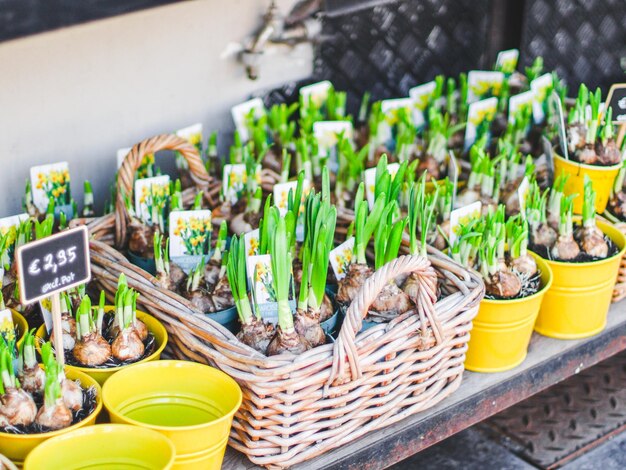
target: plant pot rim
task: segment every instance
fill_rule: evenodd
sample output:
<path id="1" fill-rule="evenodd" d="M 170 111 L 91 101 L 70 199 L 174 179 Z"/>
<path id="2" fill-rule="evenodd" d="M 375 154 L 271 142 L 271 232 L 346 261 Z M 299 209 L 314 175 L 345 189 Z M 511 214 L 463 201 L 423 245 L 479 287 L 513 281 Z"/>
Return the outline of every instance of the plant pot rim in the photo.
<path id="1" fill-rule="evenodd" d="M 232 381 L 236 386 L 239 391 L 237 403 L 232 410 L 216 419 L 200 424 L 181 426 L 168 426 L 151 424 L 136 420 L 127 416 L 111 405 L 106 396 L 105 390 L 109 387 L 113 387 L 115 385 L 108 384 L 110 380 L 103 385 L 102 402 L 110 415 L 114 415 L 118 419 L 123 421 L 123 424 L 128 424 L 160 431 L 173 432 L 182 432 L 203 429 L 231 419 L 241 406 L 243 398 L 243 393 L 239 384 L 229 375 L 217 368 L 208 365 L 195 362 L 179 360 L 160 360 L 156 361 L 143 363 L 136 366 L 144 369 L 153 368 L 163 368 L 165 373 L 170 367 L 190 369 L 210 368 L 222 375 L 225 380 Z M 125 378 L 123 374 L 129 374 L 137 371 L 127 370 L 122 373 L 115 374 L 112 378 Z"/>
<path id="2" fill-rule="evenodd" d="M 71 380 L 81 380 L 81 389 L 86 382 L 88 386 L 84 388 L 96 387 L 96 407 L 93 412 L 80 421 L 65 428 L 43 433 L 19 434 L 0 432 L 0 439 L 10 439 L 25 440 L 37 438 L 43 438 L 47 439 L 70 432 L 84 426 L 86 421 L 90 420 L 94 415 L 96 418 L 101 411 L 103 406 L 103 399 L 102 390 L 98 382 L 87 374 L 75 368 L 71 368 L 67 365 L 64 370 L 66 377 Z"/>
<path id="3" fill-rule="evenodd" d="M 522 303 L 536 298 L 545 294 L 552 284 L 553 280 L 553 273 L 547 261 L 532 251 L 528 250 L 528 253 L 533 256 L 538 264 L 545 264 L 545 269 L 549 276 L 548 281 L 535 293 L 525 297 L 513 299 L 491 299 L 483 298 L 480 302 L 493 305 L 502 305 L 504 306 L 516 303 Z"/>
<path id="4" fill-rule="evenodd" d="M 619 247 L 613 236 L 609 235 L 603 226 L 613 229 L 622 238 L 623 246 L 613 255 L 601 260 L 582 262 L 572 262 L 544 259 L 550 266 L 555 265 L 555 266 L 570 267 L 573 269 L 580 269 L 591 266 L 597 266 L 610 263 L 617 257 L 622 258 L 626 250 L 626 235 L 625 235 L 615 227 L 609 223 L 600 221 L 596 221 L 603 234 L 611 239 L 615 245 Z M 583 218 L 580 216 L 573 216 L 574 221 L 579 221 Z"/>
<path id="5" fill-rule="evenodd" d="M 553 155 L 555 159 L 559 159 L 567 163 L 578 166 L 582 168 L 593 170 L 602 171 L 610 171 L 615 170 L 621 168 L 622 162 L 617 164 L 608 166 L 602 165 L 591 165 L 578 162 L 571 159 L 567 159 L 562 156 L 556 151 L 556 147 L 553 147 Z"/>
<path id="6" fill-rule="evenodd" d="M 155 361 L 157 356 L 161 354 L 167 345 L 169 338 L 167 331 L 161 322 L 153 316 L 145 312 L 136 309 L 137 318 L 140 319 L 147 316 L 159 324 L 163 334 L 164 340 L 161 345 L 157 345 L 153 353 L 139 361 L 115 367 L 107 368 L 88 367 L 82 366 L 67 365 L 68 368 L 75 370 L 87 375 L 94 372 L 106 372 L 112 374 L 126 368 L 147 362 Z M 40 326 L 35 335 L 44 338 L 38 334 L 43 331 L 49 339 L 49 334 L 45 331 L 45 324 Z M 105 305 L 105 313 L 110 313 L 114 311 L 115 307 L 111 305 Z M 36 345 L 37 350 L 41 355 L 41 345 L 37 340 Z M 156 335 L 149 327 L 148 329 L 155 337 L 156 342 Z"/>

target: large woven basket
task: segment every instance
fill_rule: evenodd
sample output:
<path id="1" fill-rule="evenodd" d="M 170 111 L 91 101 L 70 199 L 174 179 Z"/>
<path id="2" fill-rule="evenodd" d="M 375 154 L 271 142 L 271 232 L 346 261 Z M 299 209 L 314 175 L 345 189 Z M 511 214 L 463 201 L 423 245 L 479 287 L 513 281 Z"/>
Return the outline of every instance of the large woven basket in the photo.
<path id="1" fill-rule="evenodd" d="M 626 298 L 626 253 L 622 258 L 613 293 L 612 302 L 616 302 Z M 611 224 L 621 232 L 626 235 L 626 224 L 618 219 L 607 211 L 605 211 L 602 216 L 598 216 L 598 219 Z"/>
<path id="2" fill-rule="evenodd" d="M 347 311 L 346 318 L 336 342 L 318 347 L 298 356 L 286 355 L 266 357 L 238 341 L 232 333 L 197 310 L 179 295 L 156 288 L 154 277 L 127 262 L 121 254 L 102 242 L 91 241 L 93 275 L 98 282 L 111 296 L 115 292 L 118 275 L 125 272 L 130 286 L 141 293 L 141 302 L 147 310 L 164 323 L 170 335 L 175 357 L 213 365 L 232 376 L 243 388 L 243 403 L 234 420 L 230 445 L 247 455 L 256 464 L 268 466 L 291 466 L 348 442 L 370 431 L 390 424 L 434 405 L 455 391 L 460 385 L 471 323 L 484 292 L 483 283 L 475 273 L 468 272 L 441 254 L 433 252 L 429 257 L 402 256 L 379 269 L 365 284 Z M 418 272 L 421 278 L 421 292 L 417 312 L 411 311 L 386 324 L 380 324 L 361 333 L 362 319 L 371 303 L 388 281 L 411 272 Z M 440 301 L 435 301 L 437 277 L 443 296 Z"/>
<path id="3" fill-rule="evenodd" d="M 402 256 L 379 269 L 364 285 L 350 306 L 336 343 L 318 347 L 298 356 L 288 354 L 266 357 L 238 341 L 232 333 L 195 308 L 185 299 L 175 293 L 158 288 L 154 277 L 129 262 L 112 244 L 123 247 L 127 217 L 123 203 L 118 200 L 115 216 L 91 221 L 88 225 L 95 233 L 90 243 L 93 278 L 112 298 L 121 272 L 127 276 L 129 285 L 140 292 L 140 304 L 166 326 L 171 339 L 172 354 L 179 358 L 210 364 L 232 376 L 243 388 L 243 404 L 235 417 L 229 445 L 244 453 L 257 465 L 287 467 L 309 459 L 348 442 L 370 431 L 390 424 L 434 405 L 455 391 L 460 386 L 471 323 L 484 292 L 484 286 L 478 274 L 466 270 L 435 250 L 431 250 L 429 257 Z M 419 301 L 415 309 L 386 324 L 380 324 L 361 333 L 362 320 L 373 300 L 389 281 L 412 272 L 418 273 L 420 280 Z M 122 167 L 117 189 L 127 191 L 132 188 L 132 179 L 144 153 L 168 148 L 178 150 L 192 163 L 195 149 L 166 135 L 134 146 Z M 208 189 L 212 186 L 203 168 L 189 164 L 197 186 Z"/>

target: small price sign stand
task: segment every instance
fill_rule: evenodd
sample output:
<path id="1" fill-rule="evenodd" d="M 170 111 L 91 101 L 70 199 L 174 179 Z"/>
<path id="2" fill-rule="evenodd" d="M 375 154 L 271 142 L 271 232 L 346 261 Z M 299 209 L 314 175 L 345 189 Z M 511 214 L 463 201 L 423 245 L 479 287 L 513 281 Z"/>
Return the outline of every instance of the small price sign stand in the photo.
<path id="1" fill-rule="evenodd" d="M 45 298 L 50 298 L 52 311 L 53 331 L 62 332 L 62 325 L 60 301 L 60 293 L 79 285 L 89 282 L 91 275 L 89 252 L 88 231 L 84 225 L 22 246 L 16 251 L 21 302 L 24 306 Z M 65 364 L 62 334 L 54 334 L 54 347 L 59 363 Z"/>

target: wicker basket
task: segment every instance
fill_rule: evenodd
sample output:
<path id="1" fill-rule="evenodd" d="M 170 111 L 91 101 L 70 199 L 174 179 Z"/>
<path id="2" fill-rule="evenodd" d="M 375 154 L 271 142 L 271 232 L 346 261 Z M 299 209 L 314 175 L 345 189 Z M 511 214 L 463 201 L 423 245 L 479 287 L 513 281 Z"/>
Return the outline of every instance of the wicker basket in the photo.
<path id="1" fill-rule="evenodd" d="M 142 307 L 163 322 L 170 335 L 173 354 L 178 358 L 211 364 L 233 377 L 243 388 L 243 404 L 235 417 L 229 445 L 246 454 L 257 465 L 285 467 L 307 460 L 348 442 L 370 431 L 390 424 L 434 405 L 455 391 L 460 386 L 471 323 L 484 292 L 484 285 L 476 273 L 467 271 L 433 248 L 428 259 L 417 256 L 402 256 L 379 269 L 365 284 L 347 311 L 345 320 L 336 342 L 318 347 L 298 356 L 289 354 L 267 357 L 238 341 L 232 333 L 197 310 L 185 299 L 175 293 L 158 288 L 154 277 L 132 264 L 111 245 L 115 239 L 120 247 L 124 246 L 127 216 L 123 203 L 118 199 L 115 216 L 90 221 L 89 226 L 94 233 L 90 246 L 94 280 L 113 297 L 120 273 L 127 275 L 129 286 L 139 291 Z M 421 276 L 418 307 L 388 323 L 360 332 L 363 317 L 380 290 L 391 280 L 415 271 Z M 205 169 L 192 165 L 195 149 L 169 136 L 159 136 L 134 147 L 123 164 L 117 190 L 128 191 L 132 186 L 132 178 L 143 154 L 166 148 L 178 150 L 188 159 L 196 184 L 201 188 L 211 188 Z M 442 294 L 437 301 L 438 288 Z"/>
<path id="2" fill-rule="evenodd" d="M 98 282 L 111 296 L 115 292 L 118 275 L 125 272 L 130 286 L 138 290 L 145 308 L 163 322 L 168 330 L 176 357 L 214 365 L 236 379 L 244 391 L 244 401 L 234 421 L 230 445 L 246 454 L 256 464 L 268 466 L 290 466 L 348 442 L 361 435 L 433 406 L 459 387 L 472 321 L 484 292 L 483 284 L 476 274 L 467 272 L 439 253 L 433 253 L 429 258 L 435 269 L 423 257 L 403 256 L 383 267 L 370 278 L 349 308 L 337 342 L 318 347 L 299 356 L 285 355 L 266 357 L 239 342 L 230 332 L 193 308 L 188 301 L 173 293 L 156 288 L 154 278 L 125 260 L 120 253 L 100 241 L 91 241 L 93 275 Z M 421 300 L 417 314 L 410 312 L 387 324 L 381 324 L 360 333 L 362 318 L 371 302 L 388 281 L 408 272 L 419 272 L 422 277 Z M 437 276 L 445 298 L 433 304 Z"/>
<path id="3" fill-rule="evenodd" d="M 616 302 L 626 298 L 626 253 L 622 258 L 613 293 L 612 302 Z M 607 211 L 605 211 L 602 216 L 597 216 L 598 219 L 604 222 L 612 224 L 613 226 L 626 235 L 626 224 L 618 219 Z"/>

